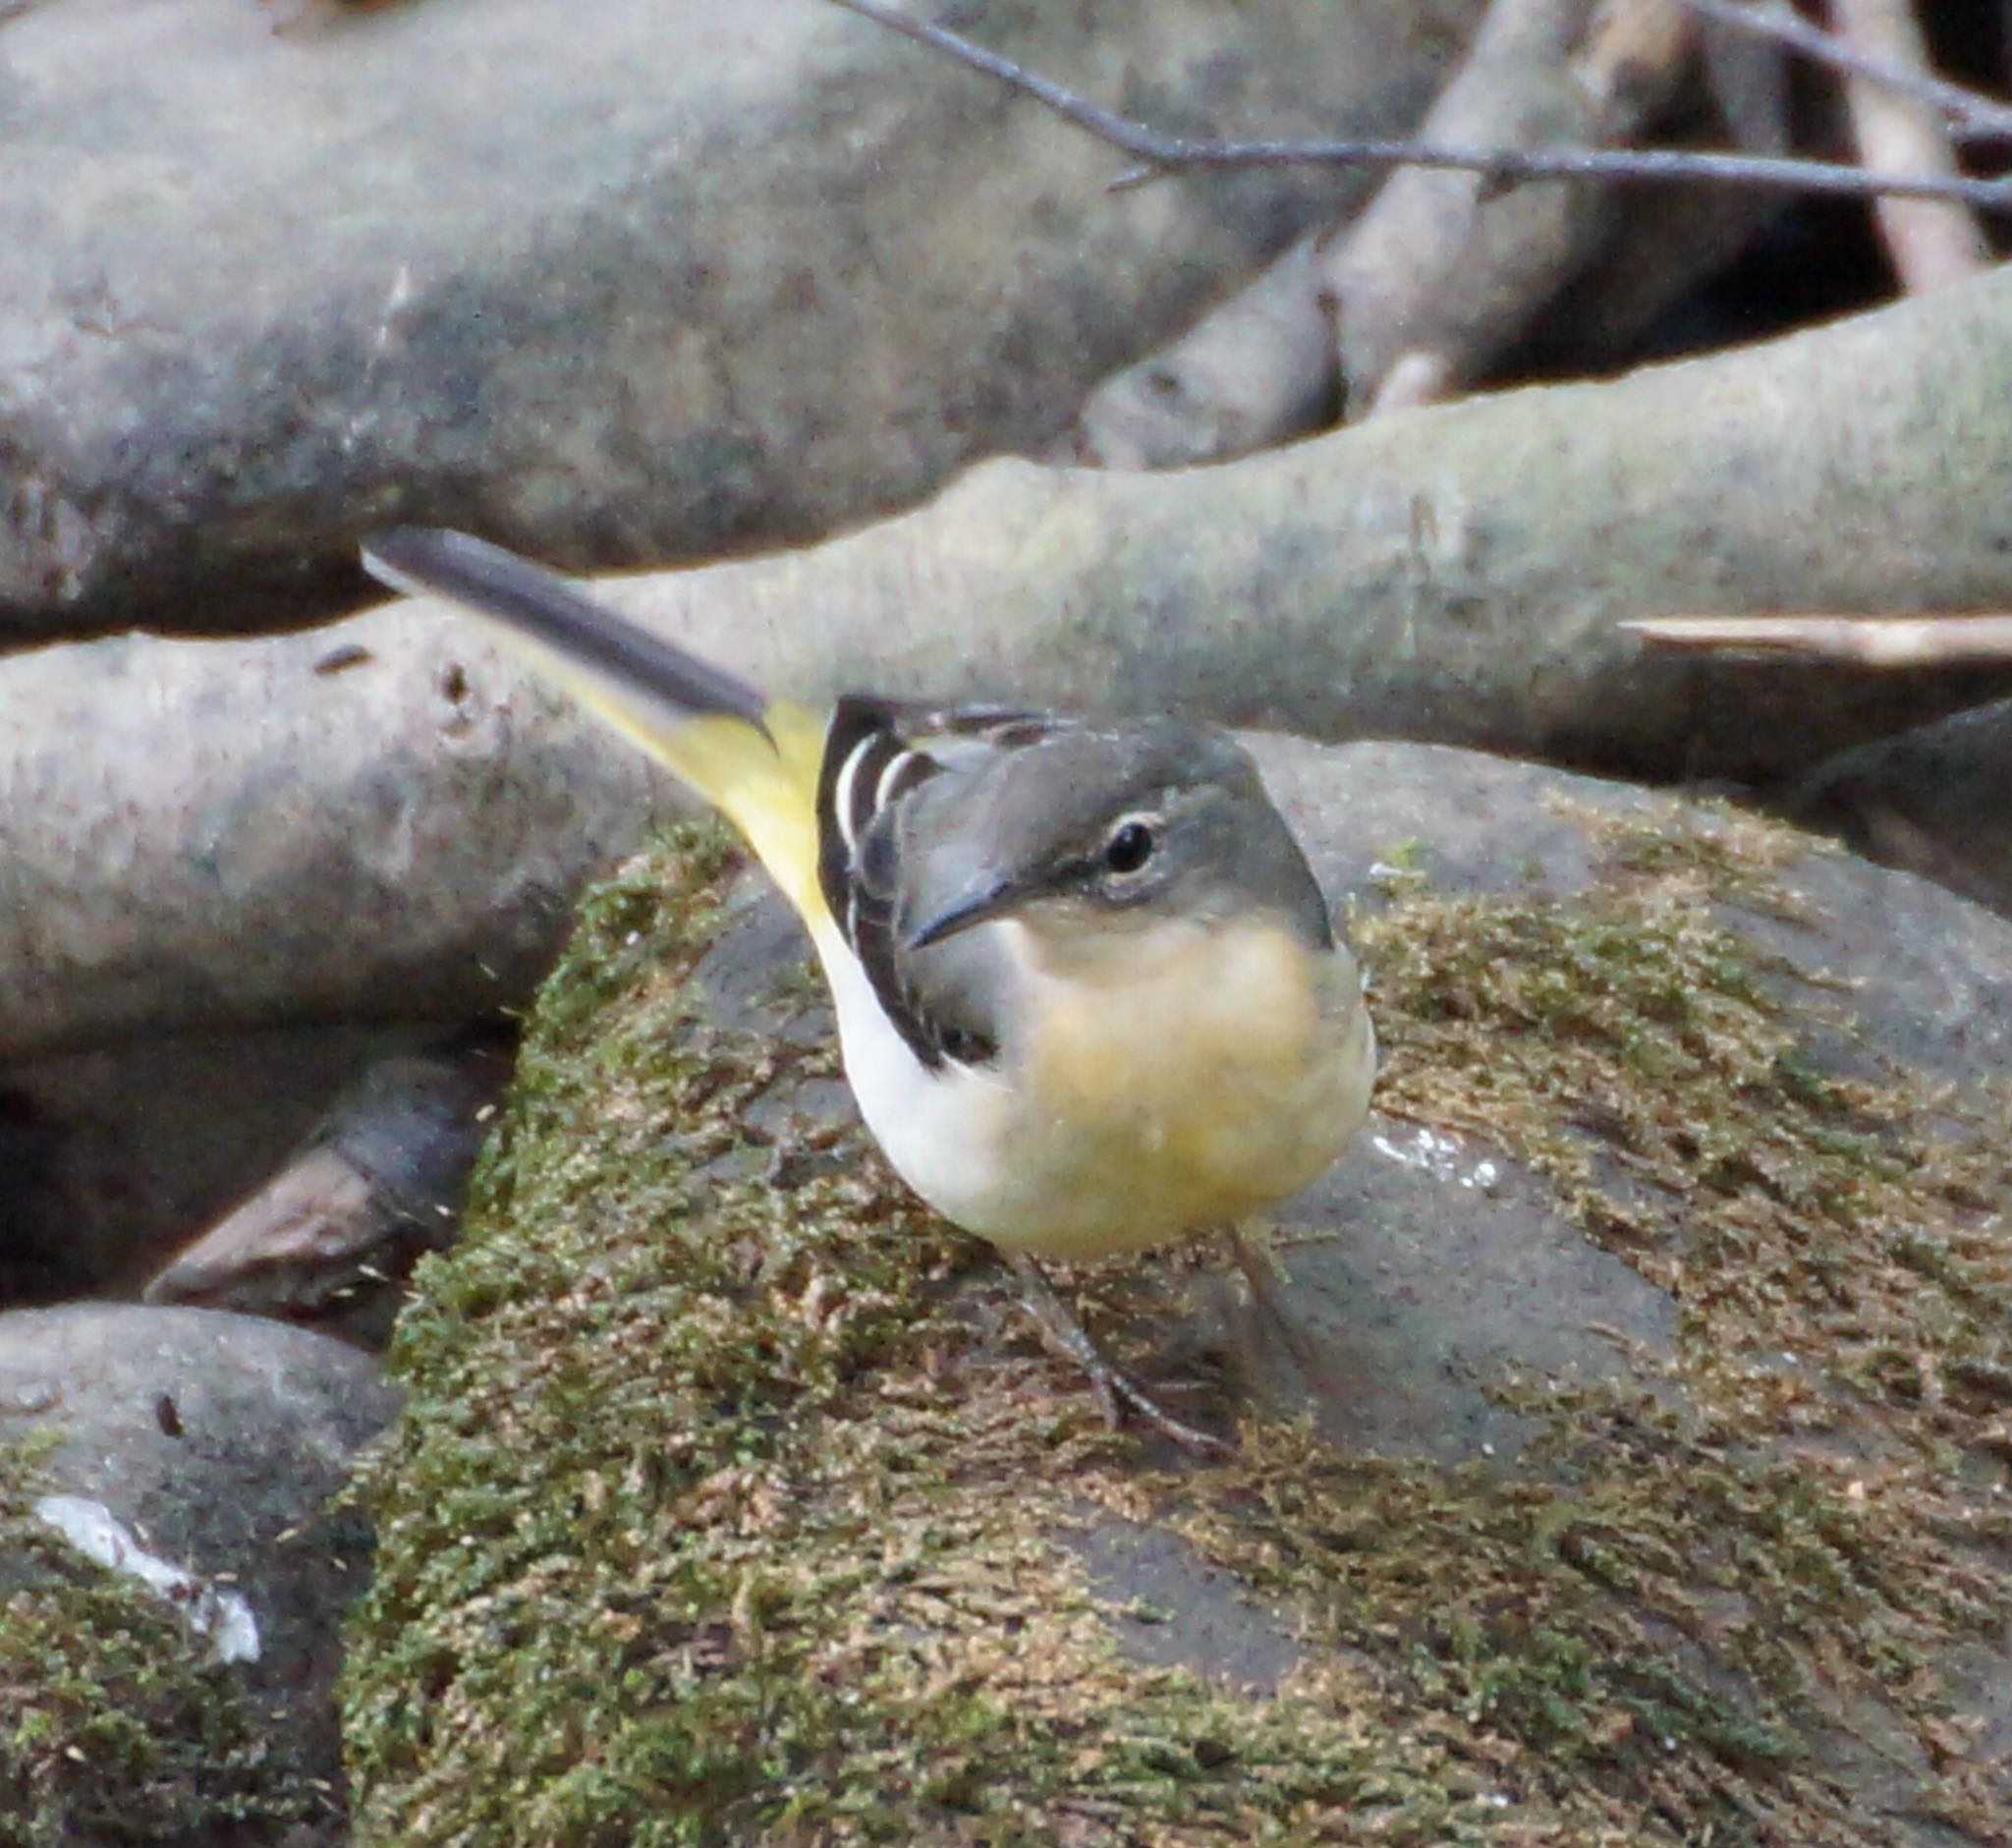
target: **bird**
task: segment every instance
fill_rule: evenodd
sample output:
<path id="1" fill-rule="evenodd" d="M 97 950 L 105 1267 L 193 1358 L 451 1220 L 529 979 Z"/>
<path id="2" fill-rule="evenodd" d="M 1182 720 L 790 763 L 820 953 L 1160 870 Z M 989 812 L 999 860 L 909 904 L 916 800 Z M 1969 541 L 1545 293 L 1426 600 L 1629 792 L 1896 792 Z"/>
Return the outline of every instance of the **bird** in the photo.
<path id="1" fill-rule="evenodd" d="M 1220 1452 L 1221 1441 L 1178 1420 L 1096 1347 L 1039 1266 L 1145 1251 L 1217 1228 L 1231 1231 L 1311 1184 L 1333 1162 L 1368 1113 L 1377 1052 L 1359 968 L 1311 867 L 1247 750 L 1219 728 L 1165 714 L 1110 719 L 999 704 L 950 705 L 845 693 L 824 714 L 762 691 L 590 598 L 565 578 L 486 540 L 445 528 L 399 527 L 364 540 L 363 566 L 392 590 L 446 599 L 486 619 L 544 675 L 670 771 L 735 825 L 806 926 L 833 999 L 844 1070 L 866 1125 L 898 1175 L 935 1211 L 1005 1255 L 1045 1344 L 1085 1372 L 1113 1424 L 1124 1406 L 1185 1449 Z M 1236 1251 L 1258 1288 L 1260 1261 L 1239 1241 Z"/>

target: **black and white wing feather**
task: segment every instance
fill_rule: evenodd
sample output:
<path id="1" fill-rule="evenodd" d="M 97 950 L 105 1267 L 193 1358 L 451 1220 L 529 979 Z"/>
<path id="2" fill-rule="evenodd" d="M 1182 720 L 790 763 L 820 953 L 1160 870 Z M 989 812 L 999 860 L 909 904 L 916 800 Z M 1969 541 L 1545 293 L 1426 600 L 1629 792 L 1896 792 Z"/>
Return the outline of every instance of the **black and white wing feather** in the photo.
<path id="1" fill-rule="evenodd" d="M 991 754 L 1034 745 L 1064 721 L 1036 712 L 994 706 L 944 708 L 849 695 L 838 701 L 827 730 L 817 795 L 820 888 L 833 919 L 864 969 L 881 1007 L 907 1046 L 925 1067 L 984 1064 L 998 1049 L 982 1018 L 918 992 L 900 946 L 898 903 L 902 888 L 900 808 L 925 785 Z"/>

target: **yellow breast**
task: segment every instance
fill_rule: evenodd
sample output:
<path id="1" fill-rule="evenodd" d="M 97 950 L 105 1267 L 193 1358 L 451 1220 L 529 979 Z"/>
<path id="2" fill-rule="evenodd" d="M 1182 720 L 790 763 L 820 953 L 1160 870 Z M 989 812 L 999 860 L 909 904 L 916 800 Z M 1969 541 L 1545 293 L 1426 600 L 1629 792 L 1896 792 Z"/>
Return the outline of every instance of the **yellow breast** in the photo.
<path id="1" fill-rule="evenodd" d="M 1071 932 L 1047 942 L 1030 930 L 1021 945 L 1026 1036 L 1014 1050 L 1017 1102 L 998 1167 L 1012 1176 L 989 1226 L 973 1227 L 999 1242 L 1045 1256 L 1086 1257 L 1138 1249 L 1206 1226 L 1233 1222 L 1275 1204 L 1322 1173 L 1363 1119 L 1373 1071 L 1373 1043 L 1354 963 L 1345 950 L 1325 951 L 1269 923 L 1215 924 L 1171 921 L 1110 932 Z"/>

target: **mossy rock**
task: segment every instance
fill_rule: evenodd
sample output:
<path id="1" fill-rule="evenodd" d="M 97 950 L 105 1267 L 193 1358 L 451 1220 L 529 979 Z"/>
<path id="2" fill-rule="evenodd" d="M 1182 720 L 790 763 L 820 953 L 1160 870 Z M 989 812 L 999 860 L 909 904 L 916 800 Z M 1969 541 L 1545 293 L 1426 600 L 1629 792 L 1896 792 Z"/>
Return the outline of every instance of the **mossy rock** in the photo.
<path id="1" fill-rule="evenodd" d="M 1999 1506 L 2007 1382 L 2004 1096 L 1900 1067 L 1865 1023 L 1884 1003 L 1828 977 L 1807 891 L 1835 876 L 1797 836 L 1474 758 L 1421 776 L 1452 809 L 1546 816 L 1498 843 L 1531 878 L 1396 851 L 1446 818 L 1392 827 L 1400 756 L 1270 756 L 1325 877 L 1378 859 L 1384 894 L 1359 917 L 1386 1050 L 1385 1108 L 1493 1149 L 1517 1189 L 1542 1188 L 1572 1239 L 1671 1308 L 1655 1338 L 1614 1335 L 1608 1372 L 1503 1367 L 1472 1387 L 1515 1425 L 1516 1445 L 1375 1454 L 1319 1401 L 1249 1390 L 1249 1311 L 1221 1311 L 1208 1253 L 1074 1273 L 1067 1281 L 1092 1326 L 1197 1414 L 1235 1428 L 1233 1461 L 1190 1467 L 1098 1424 L 1087 1393 L 1027 1341 L 989 1255 L 916 1209 L 847 1122 L 815 988 L 774 912 L 726 899 L 733 865 L 718 836 L 686 834 L 601 891 L 532 1019 L 522 1074 L 461 1248 L 423 1267 L 394 1352 L 411 1403 L 363 1484 L 381 1526 L 377 1581 L 354 1627 L 345 1715 L 362 1839 L 405 1843 L 1876 1843 L 1995 1838 L 2012 1815 L 1983 1733 L 2008 1601 Z M 1441 1186 L 1433 1210 L 1485 1224 L 1501 1207 L 1484 1190 Z M 1320 1248 L 1292 1245 L 1288 1289 L 1320 1296 Z"/>
<path id="2" fill-rule="evenodd" d="M 0 1844 L 12 1848 L 237 1848 L 277 1842 L 298 1827 L 308 1842 L 336 1809 L 327 1786 L 317 1784 L 238 1672 L 217 1662 L 168 1604 L 134 1582 L 80 1555 L 33 1512 L 45 1485 L 31 1450 L 17 1445 L 0 1457 Z"/>
<path id="3" fill-rule="evenodd" d="M 307 1848 L 345 1836 L 333 1678 L 340 1656 L 339 1624 L 368 1567 L 369 1531 L 357 1512 L 328 1504 L 345 1484 L 348 1457 L 390 1418 L 396 1399 L 367 1356 L 325 1335 L 212 1310 L 95 1301 L 0 1315 L 0 1842 L 274 1844 Z"/>

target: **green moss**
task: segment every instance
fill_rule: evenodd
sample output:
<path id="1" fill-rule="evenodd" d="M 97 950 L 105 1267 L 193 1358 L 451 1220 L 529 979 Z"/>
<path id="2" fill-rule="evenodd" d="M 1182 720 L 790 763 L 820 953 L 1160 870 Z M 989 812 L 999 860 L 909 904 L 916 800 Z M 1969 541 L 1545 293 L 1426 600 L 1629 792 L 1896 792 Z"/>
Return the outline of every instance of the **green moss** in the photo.
<path id="1" fill-rule="evenodd" d="M 1891 1831 L 1841 1780 L 1837 1741 L 1877 1722 L 1920 1759 L 1916 1806 L 1961 1822 L 1979 1800 L 1935 1747 L 1946 1649 L 1997 1623 L 2008 1589 L 1979 1536 L 1978 1448 L 2012 1376 L 1994 1316 L 2007 1281 L 1984 1219 L 2003 1178 L 1991 1122 L 1907 1083 L 1830 1071 L 1810 1040 L 1840 1031 L 1837 998 L 1752 947 L 1724 901 L 1788 912 L 1773 843 L 1708 829 L 1685 851 L 1615 837 L 1598 893 L 1565 901 L 1444 898 L 1411 880 L 1363 933 L 1375 966 L 1389 1107 L 1484 1136 L 1551 1177 L 1586 1231 L 1676 1292 L 1684 1327 L 1671 1377 L 1568 1393 L 1537 1380 L 1503 1387 L 1542 1431 L 1517 1476 L 1339 1454 L 1298 1426 L 1252 1418 L 1230 1465 L 1164 1475 L 1094 1425 L 1081 1387 L 1011 1338 L 1011 1306 L 983 1251 L 920 1214 L 858 1139 L 796 1135 L 763 1106 L 835 1068 L 824 1037 L 722 1026 L 686 980 L 713 940 L 727 857 L 716 835 L 690 833 L 602 891 L 533 1019 L 522 1075 L 462 1247 L 424 1267 L 396 1348 L 412 1402 L 363 1484 L 381 1526 L 376 1585 L 356 1622 L 345 1706 L 363 1840 L 409 1843 L 1883 1842 Z M 1067 1539 L 1093 1515 L 1169 1528 L 1298 1640 L 1303 1663 L 1261 1695 L 1129 1661 Z M 1078 1272 L 1070 1287 L 1107 1334 L 1165 1333 L 1178 1265 Z M 770 997 L 787 1014 L 810 992 L 793 971 Z"/>
<path id="2" fill-rule="evenodd" d="M 1784 829 L 1709 816 L 1689 828 L 1609 829 L 1594 889 L 1567 900 L 1422 896 L 1369 922 L 1362 934 L 1377 975 L 1384 1107 L 1477 1132 L 1548 1177 L 1585 1231 L 1670 1291 L 1681 1311 L 1679 1351 L 1664 1392 L 1523 1390 L 1514 1401 L 1551 1425 L 1536 1456 L 1563 1481 L 1537 1492 L 1545 1534 L 1573 1537 L 1574 1555 L 1516 1567 L 1518 1598 L 1544 1582 L 1529 1643 L 1500 1651 L 1486 1621 L 1458 1614 L 1495 1595 L 1472 1582 L 1477 1560 L 1500 1562 L 1508 1535 L 1475 1552 L 1467 1544 L 1515 1503 L 1499 1495 L 1464 1522 L 1460 1544 L 1426 1579 L 1456 1585 L 1457 1662 L 1478 1652 L 1487 1698 L 1525 1703 L 1521 1736 L 1610 1737 L 1617 1709 L 1745 1774 L 1757 1764 L 1817 1763 L 1872 1712 L 1901 1731 L 1933 1809 L 1951 1646 L 1997 1634 L 2012 1596 L 1993 1537 L 2012 1265 L 1995 1209 L 2007 1193 L 2007 1095 L 1986 1089 L 1959 1098 L 1863 1044 L 1834 984 L 1804 978 L 1754 942 L 1741 919 L 1802 915 L 1789 870 L 1805 844 Z M 1651 1721 L 1614 1665 L 1650 1658 L 1673 1637 L 1692 1654 L 1683 1687 Z M 1560 1592 L 1590 1578 L 1623 1596 L 1559 1625 Z"/>
<path id="3" fill-rule="evenodd" d="M 203 1648 L 157 1596 L 77 1553 L 31 1512 L 38 1477 L 33 1456 L 17 1450 L 0 1456 L 0 1582 L 6 1596 L 0 1624 L 0 1843 L 9 1848 L 51 1848 L 74 1841 L 196 1848 L 276 1838 L 288 1824 L 325 1820 L 333 1808 L 329 1792 L 314 1786 L 277 1741 L 231 1669 L 204 1660 Z"/>
<path id="4" fill-rule="evenodd" d="M 1386 1050 L 1378 1094 L 1385 1107 L 1480 1133 L 1545 1174 L 1585 1229 L 1669 1290 L 1682 1307 L 1695 1382 L 1728 1410 L 1773 1387 L 1740 1375 L 1749 1364 L 1768 1374 L 1787 1348 L 1889 1398 L 1866 1364 L 1895 1341 L 1970 1355 L 1997 1350 L 2012 1262 L 1992 1216 L 2007 1184 L 2005 1093 L 1957 1097 L 1862 1046 L 1840 994 L 1759 948 L 1739 924 L 1741 910 L 1795 916 L 1799 901 L 1776 877 L 1787 832 L 1748 822 L 1739 827 L 1617 833 L 1597 889 L 1564 902 L 1535 904 L 1523 897 L 1423 897 L 1367 924 L 1364 945 L 1376 970 Z M 1811 1048 L 1822 1039 L 1853 1047 L 1852 1072 L 1824 1068 Z"/>

